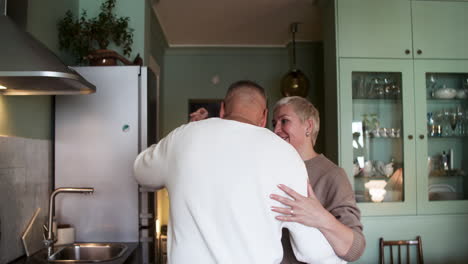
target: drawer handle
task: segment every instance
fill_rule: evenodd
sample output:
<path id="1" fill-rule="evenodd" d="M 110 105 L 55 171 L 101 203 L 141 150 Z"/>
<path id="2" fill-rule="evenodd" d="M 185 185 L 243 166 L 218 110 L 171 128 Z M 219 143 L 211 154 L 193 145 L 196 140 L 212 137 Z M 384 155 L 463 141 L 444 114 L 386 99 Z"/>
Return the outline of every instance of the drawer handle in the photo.
<path id="1" fill-rule="evenodd" d="M 425 138 L 425 136 L 421 134 L 420 136 L 419 134 L 419 137 L 421 140 Z"/>
<path id="2" fill-rule="evenodd" d="M 418 55 L 422 54 L 422 50 L 418 49 L 417 52 Z"/>
<path id="3" fill-rule="evenodd" d="M 408 139 L 411 140 L 413 139 L 413 135 L 408 135 Z"/>
<path id="4" fill-rule="evenodd" d="M 406 55 L 410 54 L 410 50 L 408 49 L 406 49 L 405 52 L 405 54 L 408 54 Z"/>

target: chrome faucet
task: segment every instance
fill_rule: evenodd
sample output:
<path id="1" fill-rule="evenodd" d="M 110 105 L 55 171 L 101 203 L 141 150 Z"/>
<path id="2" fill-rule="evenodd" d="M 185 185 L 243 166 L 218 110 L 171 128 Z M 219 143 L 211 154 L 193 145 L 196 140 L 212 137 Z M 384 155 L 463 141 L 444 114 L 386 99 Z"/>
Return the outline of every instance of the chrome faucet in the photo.
<path id="1" fill-rule="evenodd" d="M 47 236 L 45 240 L 44 241 L 45 244 L 48 249 L 48 258 L 49 256 L 49 259 L 53 252 L 53 247 L 56 240 L 55 240 L 53 232 L 53 226 L 52 226 L 55 204 L 55 196 L 60 193 L 66 192 L 67 193 L 92 193 L 94 192 L 94 188 L 86 187 L 80 187 L 76 188 L 70 187 L 61 187 L 63 188 L 58 188 L 54 190 L 50 196 L 49 200 L 48 223 L 46 231 L 47 231 Z"/>

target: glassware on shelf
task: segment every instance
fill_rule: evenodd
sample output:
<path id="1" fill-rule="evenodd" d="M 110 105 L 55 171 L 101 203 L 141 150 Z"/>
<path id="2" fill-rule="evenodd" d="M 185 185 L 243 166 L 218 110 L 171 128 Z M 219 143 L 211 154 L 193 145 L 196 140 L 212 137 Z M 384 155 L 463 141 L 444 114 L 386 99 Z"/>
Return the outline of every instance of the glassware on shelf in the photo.
<path id="1" fill-rule="evenodd" d="M 401 97 L 401 90 L 400 86 L 395 83 L 392 86 L 392 97 L 395 99 L 400 99 Z"/>
<path id="2" fill-rule="evenodd" d="M 427 114 L 427 126 L 428 136 L 435 137 L 433 136 L 438 136 L 437 132 L 437 128 L 435 123 L 434 121 L 433 114 L 434 113 L 430 112 L 428 113 Z"/>
<path id="3" fill-rule="evenodd" d="M 384 94 L 384 98 L 389 99 L 393 98 L 393 91 L 392 87 L 393 83 L 393 80 L 389 78 L 384 78 L 383 80 Z"/>
<path id="4" fill-rule="evenodd" d="M 449 110 L 449 120 L 450 126 L 452 130 L 451 131 L 451 135 L 454 136 L 456 135 L 456 131 L 459 118 L 458 117 L 457 111 L 453 109 Z"/>
<path id="5" fill-rule="evenodd" d="M 457 134 L 460 136 L 465 136 L 466 134 L 467 117 L 466 115 L 467 111 L 463 108 L 460 106 L 458 106 L 455 111 L 456 111 L 456 113 L 458 121 L 458 125 Z"/>
<path id="6" fill-rule="evenodd" d="M 437 79 L 435 75 L 436 74 L 431 74 L 427 76 L 427 83 L 426 87 L 428 92 L 428 98 L 434 98 L 434 94 L 437 88 Z"/>
<path id="7" fill-rule="evenodd" d="M 371 128 L 371 134 L 375 137 L 379 137 L 381 136 L 380 131 L 380 122 L 378 118 L 377 114 L 373 113 L 371 115 L 370 113 L 371 122 L 370 120 Z"/>
<path id="8" fill-rule="evenodd" d="M 362 99 L 367 97 L 366 87 L 365 83 L 365 79 L 364 76 L 360 75 L 358 75 L 357 78 L 354 79 L 353 84 L 353 98 Z"/>
<path id="9" fill-rule="evenodd" d="M 375 99 L 383 99 L 385 95 L 385 91 L 384 86 L 383 84 L 379 78 L 372 78 L 369 84 L 368 94 L 368 98 Z"/>
<path id="10" fill-rule="evenodd" d="M 364 137 L 369 137 L 370 133 L 370 122 L 368 118 L 367 117 L 368 115 L 367 114 L 363 114 L 362 128 L 364 133 Z"/>
<path id="11" fill-rule="evenodd" d="M 464 78 L 463 77 L 462 85 L 462 89 L 467 90 L 468 90 L 468 76 Z"/>
<path id="12" fill-rule="evenodd" d="M 434 136 L 440 137 L 443 136 L 444 128 L 443 124 L 445 123 L 444 114 L 445 113 L 441 110 L 442 111 L 435 111 L 432 116 L 434 121 L 435 130 Z"/>
<path id="13" fill-rule="evenodd" d="M 451 135 L 450 118 L 450 111 L 448 108 L 444 108 L 441 112 L 442 112 L 443 118 L 443 123 L 442 128 L 443 136 L 445 136 L 446 137 Z"/>

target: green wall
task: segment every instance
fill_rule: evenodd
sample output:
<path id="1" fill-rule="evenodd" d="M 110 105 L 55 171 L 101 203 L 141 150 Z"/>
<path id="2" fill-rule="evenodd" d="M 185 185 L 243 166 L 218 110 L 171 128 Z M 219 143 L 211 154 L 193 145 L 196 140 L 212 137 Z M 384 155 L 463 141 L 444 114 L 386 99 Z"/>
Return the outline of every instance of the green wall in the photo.
<path id="1" fill-rule="evenodd" d="M 169 48 L 164 57 L 164 68 L 161 112 L 162 116 L 161 131 L 163 136 L 188 120 L 188 99 L 222 99 L 229 85 L 235 81 L 243 79 L 249 79 L 257 82 L 266 89 L 270 109 L 281 96 L 280 91 L 281 78 L 289 71 L 289 61 L 288 48 L 276 48 Z M 320 43 L 300 44 L 297 50 L 298 66 L 309 78 L 314 88 L 309 90 L 309 98 L 316 92 L 318 79 L 322 74 L 322 63 L 320 57 L 322 47 Z M 217 84 L 213 84 L 211 80 L 214 76 L 218 76 L 221 81 Z"/>
<path id="2" fill-rule="evenodd" d="M 41 139 L 51 139 L 52 127 L 52 96 L 0 96 L 0 135 L 7 136 L 11 136 Z"/>
<path id="3" fill-rule="evenodd" d="M 64 17 L 67 10 L 71 10 L 76 15 L 78 8 L 78 0 L 69 0 L 65 1 L 55 0 L 40 0 L 42 1 L 29 0 L 28 7 L 28 13 L 27 30 L 57 55 L 67 64 L 73 63 L 76 61 L 64 52 L 59 50 L 58 37 L 57 22 Z"/>

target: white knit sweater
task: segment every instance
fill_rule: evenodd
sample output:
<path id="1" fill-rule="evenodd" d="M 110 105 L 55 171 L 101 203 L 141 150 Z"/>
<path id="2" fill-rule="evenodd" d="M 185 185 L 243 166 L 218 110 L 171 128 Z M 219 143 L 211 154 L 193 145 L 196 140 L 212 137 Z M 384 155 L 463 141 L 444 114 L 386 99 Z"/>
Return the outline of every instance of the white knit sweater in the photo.
<path id="1" fill-rule="evenodd" d="M 140 154 L 135 161 L 135 177 L 141 185 L 157 188 L 167 187 L 170 199 L 170 222 L 168 234 L 168 263 L 261 263 L 279 263 L 282 258 L 281 230 L 284 226 L 290 230 L 293 247 L 298 260 L 310 263 L 342 263 L 324 237 L 318 230 L 295 223 L 283 223 L 275 219 L 270 207 L 279 204 L 269 198 L 272 193 L 284 194 L 277 188 L 277 184 L 283 183 L 304 195 L 306 194 L 307 174 L 303 161 L 293 147 L 267 129 L 235 121 L 213 118 L 190 123 L 174 130 L 166 137 Z"/>

